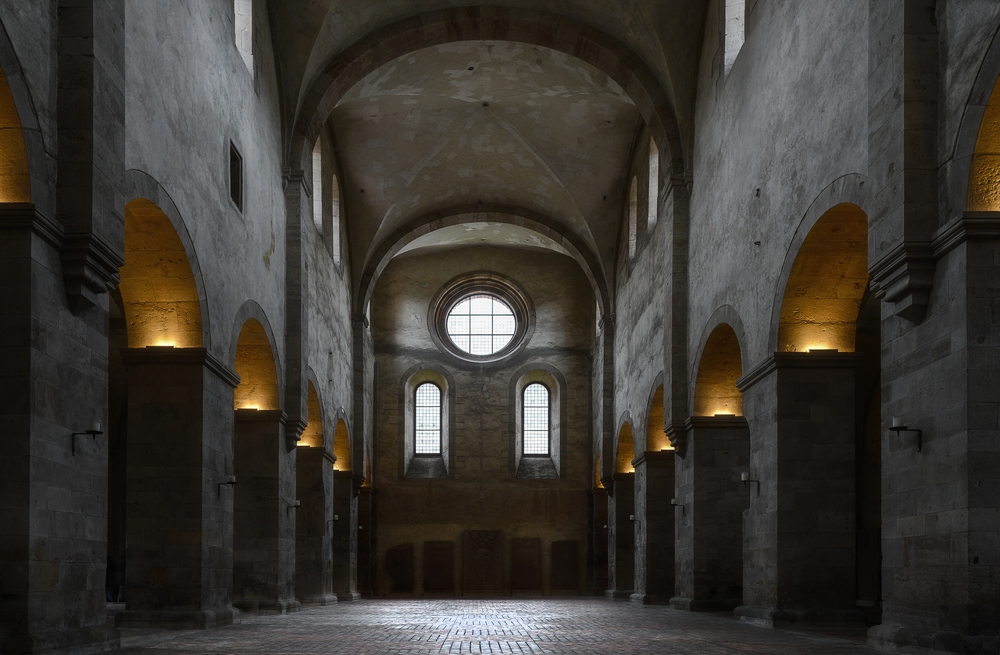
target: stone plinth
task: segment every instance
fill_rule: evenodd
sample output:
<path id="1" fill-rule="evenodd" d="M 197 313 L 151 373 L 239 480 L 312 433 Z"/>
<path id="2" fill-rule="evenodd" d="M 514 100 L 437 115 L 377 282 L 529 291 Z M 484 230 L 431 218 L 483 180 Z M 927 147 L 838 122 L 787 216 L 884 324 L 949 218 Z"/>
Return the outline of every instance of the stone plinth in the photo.
<path id="1" fill-rule="evenodd" d="M 361 597 L 357 589 L 357 534 L 358 498 L 355 494 L 353 477 L 351 471 L 334 471 L 334 514 L 336 518 L 333 523 L 333 589 L 340 601 L 356 600 Z"/>
<path id="2" fill-rule="evenodd" d="M 740 473 L 749 469 L 749 428 L 744 417 L 720 416 L 716 417 L 690 417 L 684 426 L 683 455 L 676 458 L 676 491 L 674 497 L 679 505 L 673 509 L 676 522 L 676 597 L 669 599 L 672 607 L 685 610 L 708 610 L 731 609 L 741 605 L 743 596 L 743 513 L 749 505 L 749 488 L 740 481 Z"/>
<path id="3" fill-rule="evenodd" d="M 635 543 L 634 516 L 635 509 L 634 500 L 634 473 L 614 473 L 608 501 L 608 586 L 604 596 L 616 599 L 630 597 L 634 589 L 635 570 L 634 547 Z"/>
<path id="4" fill-rule="evenodd" d="M 635 511 L 635 560 L 634 591 L 630 598 L 634 602 L 649 604 L 654 603 L 667 603 L 674 593 L 675 522 L 674 511 L 668 500 L 674 495 L 675 477 L 675 452 L 671 450 L 642 452 L 633 462 L 635 473 L 634 505 Z"/>
<path id="5" fill-rule="evenodd" d="M 207 628 L 239 622 L 239 612 L 233 609 L 230 592 L 233 578 L 233 486 L 221 485 L 233 471 L 231 406 L 238 377 L 203 348 L 150 347 L 123 351 L 122 356 L 128 377 L 128 443 L 126 525 L 127 609 L 116 615 L 116 625 L 132 627 Z"/>
<path id="6" fill-rule="evenodd" d="M 332 551 L 334 474 L 333 467 L 334 457 L 323 448 L 299 446 L 296 451 L 297 498 L 302 502 L 296 516 L 295 590 L 300 602 L 305 605 L 326 605 L 336 602 L 337 598 L 333 591 Z"/>
<path id="7" fill-rule="evenodd" d="M 282 410 L 235 410 L 234 443 L 236 473 L 234 535 L 233 604 L 243 610 L 264 613 L 283 613 L 300 609 L 294 591 L 296 515 L 300 508 L 295 508 L 296 492 L 296 459 L 295 446 L 289 444 L 285 434 L 286 418 Z"/>
<path id="8" fill-rule="evenodd" d="M 770 627 L 800 621 L 820 621 L 835 624 L 861 621 L 855 602 L 855 371 L 861 356 L 849 352 L 777 353 L 737 382 L 744 395 L 744 412 L 750 426 L 750 480 L 749 486 L 750 502 L 744 525 L 743 603 L 735 612 L 742 621 Z"/>

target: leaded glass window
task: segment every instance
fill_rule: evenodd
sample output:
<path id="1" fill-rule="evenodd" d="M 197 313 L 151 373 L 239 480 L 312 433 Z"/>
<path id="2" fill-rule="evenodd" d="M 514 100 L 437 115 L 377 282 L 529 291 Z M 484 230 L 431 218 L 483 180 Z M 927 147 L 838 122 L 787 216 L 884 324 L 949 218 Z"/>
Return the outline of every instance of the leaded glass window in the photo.
<path id="1" fill-rule="evenodd" d="M 523 395 L 522 419 L 523 427 L 523 455 L 549 455 L 549 430 L 550 422 L 549 391 L 547 387 L 540 383 L 533 383 L 524 388 Z"/>
<path id="2" fill-rule="evenodd" d="M 420 455 L 441 455 L 441 389 L 433 383 L 425 382 L 417 387 L 415 391 L 415 454 Z"/>
<path id="3" fill-rule="evenodd" d="M 516 318 L 510 306 L 498 297 L 488 294 L 476 294 L 467 297 L 456 303 L 448 314 L 446 327 L 449 338 L 460 350 L 475 356 L 490 356 L 500 351 L 512 341 L 516 327 Z"/>

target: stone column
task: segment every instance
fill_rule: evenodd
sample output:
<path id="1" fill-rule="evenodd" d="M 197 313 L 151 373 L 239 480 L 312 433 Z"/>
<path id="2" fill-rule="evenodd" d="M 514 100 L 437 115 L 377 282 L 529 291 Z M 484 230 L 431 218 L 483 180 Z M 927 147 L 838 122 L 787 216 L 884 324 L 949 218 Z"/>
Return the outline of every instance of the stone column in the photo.
<path id="1" fill-rule="evenodd" d="M 296 458 L 294 445 L 289 445 L 285 432 L 287 418 L 281 410 L 235 410 L 234 444 L 237 482 L 235 489 L 234 552 L 234 605 L 246 611 L 265 613 L 284 613 L 298 610 L 300 605 L 294 594 L 296 513 L 302 508 L 294 508 L 296 485 Z"/>
<path id="2" fill-rule="evenodd" d="M 358 499 L 354 492 L 353 474 L 349 471 L 334 471 L 334 511 L 335 519 L 333 525 L 333 588 L 340 602 L 360 599 L 360 594 L 357 590 L 357 531 Z"/>
<path id="3" fill-rule="evenodd" d="M 590 596 L 603 596 L 608 586 L 608 546 L 609 542 L 608 517 L 608 495 L 604 487 L 599 487 L 588 492 L 591 518 L 591 536 L 588 551 L 588 563 L 590 582 Z"/>
<path id="4" fill-rule="evenodd" d="M 371 486 L 361 486 L 358 497 L 358 504 L 357 591 L 361 594 L 374 595 L 375 562 L 373 538 L 374 534 L 375 492 Z"/>
<path id="5" fill-rule="evenodd" d="M 869 630 L 869 644 L 885 650 L 920 653 L 1000 653 L 1000 391 L 1000 322 L 996 289 L 1000 288 L 1000 213 L 968 213 L 943 231 L 932 297 L 926 318 L 917 326 L 897 317 L 884 304 L 882 316 L 883 360 L 882 463 L 882 624 Z M 892 415 L 900 417 L 906 426 L 922 430 L 919 451 L 916 432 L 891 433 Z"/>
<path id="6" fill-rule="evenodd" d="M 122 359 L 127 371 L 128 391 L 126 542 L 126 610 L 116 616 L 116 625 L 129 627 L 209 628 L 239 622 L 239 613 L 231 603 L 233 502 L 231 485 L 221 485 L 233 471 L 230 410 L 238 377 L 204 348 L 149 347 L 123 350 Z"/>
<path id="7" fill-rule="evenodd" d="M 634 592 L 630 598 L 633 602 L 648 604 L 668 602 L 674 591 L 674 526 L 675 516 L 669 500 L 674 495 L 675 477 L 674 450 L 660 451 L 646 451 L 633 461 L 635 472 L 634 502 L 635 506 L 635 559 Z"/>
<path id="8" fill-rule="evenodd" d="M 670 606 L 689 611 L 731 609 L 741 604 L 743 596 L 743 513 L 749 505 L 749 488 L 740 482 L 740 473 L 749 469 L 749 428 L 744 417 L 718 416 L 714 417 L 691 417 L 685 422 L 683 441 L 676 459 L 677 488 L 674 496 L 679 506 L 673 509 L 677 523 L 676 536 L 676 596 L 670 599 Z"/>
<path id="9" fill-rule="evenodd" d="M 634 548 L 635 536 L 633 523 L 634 515 L 634 473 L 615 473 L 612 480 L 612 486 L 608 501 L 608 589 L 604 592 L 607 598 L 629 598 L 634 590 Z"/>
<path id="10" fill-rule="evenodd" d="M 0 208 L 0 346 L 3 364 L 0 370 L 0 424 L 4 433 L 0 440 L 0 652 L 28 653 L 75 648 L 96 652 L 118 647 L 118 633 L 106 623 L 104 590 L 107 523 L 107 436 L 70 436 L 98 420 L 107 426 L 107 295 L 98 296 L 98 304 L 75 315 L 68 308 L 62 284 L 58 244 L 59 224 L 27 204 L 6 204 Z"/>
<path id="11" fill-rule="evenodd" d="M 744 412 L 750 426 L 750 480 L 750 505 L 744 525 L 743 605 L 735 611 L 742 621 L 763 626 L 775 626 L 803 620 L 837 623 L 860 621 L 855 601 L 855 370 L 862 356 L 852 353 L 823 352 L 777 353 L 736 382 L 744 395 Z"/>
<path id="12" fill-rule="evenodd" d="M 296 516 L 296 528 L 295 591 L 303 605 L 326 605 L 336 602 L 337 598 L 333 591 L 332 552 L 334 463 L 335 459 L 325 448 L 299 446 L 296 450 L 297 497 L 301 504 Z"/>

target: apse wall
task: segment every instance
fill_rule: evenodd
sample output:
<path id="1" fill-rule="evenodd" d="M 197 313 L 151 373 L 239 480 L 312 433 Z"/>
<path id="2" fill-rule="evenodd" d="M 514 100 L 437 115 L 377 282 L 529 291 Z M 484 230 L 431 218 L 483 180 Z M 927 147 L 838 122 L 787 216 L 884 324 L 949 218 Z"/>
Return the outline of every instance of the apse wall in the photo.
<path id="1" fill-rule="evenodd" d="M 767 356 L 772 304 L 784 292 L 781 271 L 793 237 L 806 211 L 821 192 L 843 175 L 868 174 L 868 6 L 864 3 L 757 3 L 747 18 L 748 36 L 728 76 L 716 63 L 721 57 L 718 0 L 709 7 L 699 76 L 690 225 L 689 361 L 693 361 L 702 332 L 713 312 L 723 304 L 733 305 L 746 327 L 747 371 Z"/>
<path id="2" fill-rule="evenodd" d="M 374 467 L 378 503 L 377 552 L 379 576 L 377 594 L 580 593 L 584 586 L 588 534 L 587 495 L 593 476 L 590 443 L 590 348 L 596 311 L 591 287 L 575 261 L 557 253 L 482 246 L 398 257 L 386 267 L 375 289 L 371 304 L 372 331 L 378 367 Z M 535 309 L 534 331 L 523 350 L 504 361 L 492 364 L 466 363 L 436 347 L 428 330 L 428 308 L 441 287 L 457 276 L 479 270 L 501 271 L 529 297 Z M 517 478 L 512 455 L 514 412 L 518 400 L 515 382 L 524 372 L 539 370 L 557 384 L 563 436 L 558 479 Z M 401 440 L 405 434 L 407 380 L 426 370 L 429 379 L 445 386 L 451 452 L 448 478 L 406 479 Z M 440 589 L 442 569 L 453 574 L 451 591 Z M 575 549 L 575 573 L 571 553 Z"/>
<path id="3" fill-rule="evenodd" d="M 286 362 L 284 340 L 279 331 L 285 320 L 285 200 L 282 185 L 282 149 L 276 72 L 265 3 L 255 3 L 253 74 L 248 70 L 234 42 L 232 2 L 188 2 L 181 11 L 175 4 L 130 0 L 125 3 L 126 121 L 125 168 L 139 170 L 153 178 L 175 203 L 191 237 L 202 273 L 209 312 L 213 354 L 225 358 L 238 308 L 248 299 L 258 302 L 275 332 L 279 361 Z M 230 143 L 238 149 L 243 161 L 243 211 L 229 198 Z"/>

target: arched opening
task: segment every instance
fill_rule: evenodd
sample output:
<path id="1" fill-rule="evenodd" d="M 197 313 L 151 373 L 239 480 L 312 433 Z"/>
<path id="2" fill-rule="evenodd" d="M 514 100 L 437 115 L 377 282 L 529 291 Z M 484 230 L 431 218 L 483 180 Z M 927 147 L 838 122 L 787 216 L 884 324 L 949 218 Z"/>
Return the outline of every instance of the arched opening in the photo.
<path id="1" fill-rule="evenodd" d="M 706 343 L 700 359 L 694 394 L 694 416 L 742 415 L 742 394 L 736 386 L 736 381 L 741 377 L 743 372 L 740 348 L 737 336 L 731 326 L 722 323 L 713 330 Z"/>
<path id="2" fill-rule="evenodd" d="M 622 426 L 619 432 L 617 449 L 616 454 L 616 473 L 634 473 L 634 467 L 632 462 L 635 458 L 633 432 L 630 424 L 626 422 Z"/>
<path id="3" fill-rule="evenodd" d="M 188 255 L 170 220 L 158 206 L 146 199 L 135 199 L 125 206 L 125 264 L 120 268 L 121 280 L 119 287 L 127 324 L 129 348 L 139 348 L 149 346 L 202 347 L 202 324 L 199 298 Z"/>
<path id="4" fill-rule="evenodd" d="M 650 402 L 647 418 L 646 431 L 646 451 L 662 451 L 674 449 L 669 440 L 664 429 L 664 385 L 660 384 L 656 389 Z"/>
<path id="5" fill-rule="evenodd" d="M 649 143 L 648 174 L 648 195 L 647 218 L 647 231 L 651 233 L 657 222 L 659 186 L 659 152 L 654 139 L 650 138 Z"/>
<path id="6" fill-rule="evenodd" d="M 967 204 L 968 211 L 1000 211 L 1000 79 L 994 87 L 984 113 L 973 154 L 970 176 Z"/>
<path id="7" fill-rule="evenodd" d="M 331 239 L 333 256 L 335 264 L 339 266 L 341 262 L 341 192 L 338 178 L 335 173 L 332 177 L 331 192 Z"/>
<path id="8" fill-rule="evenodd" d="M 318 138 L 315 143 L 312 154 L 312 191 L 313 221 L 317 229 L 322 233 L 323 229 L 323 209 L 322 154 L 322 139 Z"/>
<path id="9" fill-rule="evenodd" d="M 0 69 L 0 203 L 22 203 L 31 202 L 31 184 L 26 145 L 19 115 L 4 72 Z"/>
<path id="10" fill-rule="evenodd" d="M 786 352 L 828 351 L 853 352 L 855 348 L 855 326 L 861 301 L 868 282 L 868 247 L 867 216 L 857 205 L 842 203 L 833 207 L 821 216 L 803 241 L 789 274 L 782 303 L 778 335 L 779 350 Z"/>
<path id="11" fill-rule="evenodd" d="M 278 410 L 280 406 L 279 402 L 278 379 L 272 346 L 267 334 L 260 322 L 255 319 L 248 319 L 240 331 L 236 348 L 235 371 L 240 378 L 240 382 L 234 393 L 234 409 Z"/>
<path id="12" fill-rule="evenodd" d="M 351 451 L 348 431 L 346 423 L 343 419 L 339 419 L 336 426 L 333 449 L 336 460 L 334 464 L 334 469 L 338 471 L 351 471 Z"/>
<path id="13" fill-rule="evenodd" d="M 307 389 L 307 424 L 300 437 L 298 446 L 320 448 L 324 446 L 324 432 L 321 405 L 315 387 L 310 379 Z"/>

